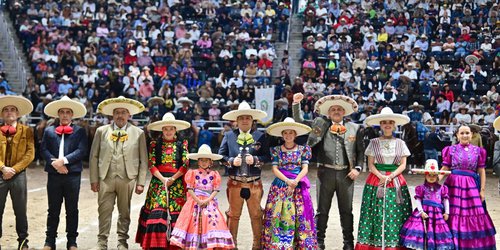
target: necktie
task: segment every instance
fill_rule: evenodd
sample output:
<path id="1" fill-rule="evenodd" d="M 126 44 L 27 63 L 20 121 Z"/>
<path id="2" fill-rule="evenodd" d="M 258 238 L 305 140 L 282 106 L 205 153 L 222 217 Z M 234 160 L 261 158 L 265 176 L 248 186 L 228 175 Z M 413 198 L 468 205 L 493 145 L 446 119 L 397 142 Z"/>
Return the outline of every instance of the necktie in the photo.
<path id="1" fill-rule="evenodd" d="M 16 128 L 10 125 L 5 125 L 0 128 L 0 129 L 4 136 L 8 137 L 14 135 L 16 132 Z"/>
<path id="2" fill-rule="evenodd" d="M 338 123 L 334 123 L 330 128 L 330 132 L 337 135 L 341 135 L 345 133 L 346 131 L 345 125 L 344 127 L 343 125 Z"/>
<path id="3" fill-rule="evenodd" d="M 125 141 L 127 138 L 127 132 L 125 130 L 121 129 L 116 129 L 112 132 L 111 139 L 116 142 L 117 140 L 121 141 Z"/>
<path id="4" fill-rule="evenodd" d="M 238 135 L 237 142 L 238 144 L 243 145 L 247 145 L 251 144 L 255 142 L 251 134 L 250 133 L 246 133 L 242 132 Z"/>
<path id="5" fill-rule="evenodd" d="M 65 134 L 68 135 L 73 133 L 73 128 L 71 126 L 65 125 L 61 125 L 57 127 L 56 127 L 55 131 L 57 135 L 61 135 Z"/>

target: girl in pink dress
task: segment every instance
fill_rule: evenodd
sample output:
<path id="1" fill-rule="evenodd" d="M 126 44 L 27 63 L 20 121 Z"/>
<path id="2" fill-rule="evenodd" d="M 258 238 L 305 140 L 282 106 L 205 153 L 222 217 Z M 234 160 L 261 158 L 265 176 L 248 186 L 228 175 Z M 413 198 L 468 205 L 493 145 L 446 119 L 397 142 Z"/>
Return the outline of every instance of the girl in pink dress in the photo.
<path id="1" fill-rule="evenodd" d="M 235 248 L 231 233 L 228 229 L 224 218 L 218 207 L 218 202 L 215 196 L 219 191 L 221 178 L 218 172 L 209 168 L 215 160 L 220 160 L 223 156 L 216 154 L 212 154 L 211 149 L 208 145 L 204 144 L 199 148 L 198 154 L 188 154 L 188 158 L 198 161 L 199 168 L 195 170 L 189 170 L 185 175 L 185 180 L 188 191 L 187 201 L 184 206 L 179 216 L 170 240 L 172 244 L 188 250 L 207 249 L 231 249 Z"/>

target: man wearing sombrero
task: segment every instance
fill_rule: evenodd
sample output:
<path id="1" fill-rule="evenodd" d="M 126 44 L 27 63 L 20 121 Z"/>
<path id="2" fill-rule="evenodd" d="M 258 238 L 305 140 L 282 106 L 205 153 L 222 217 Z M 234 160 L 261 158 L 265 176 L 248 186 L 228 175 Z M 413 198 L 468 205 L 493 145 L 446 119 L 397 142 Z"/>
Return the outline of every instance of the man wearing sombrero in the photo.
<path id="1" fill-rule="evenodd" d="M 318 117 L 311 123 L 313 131 L 309 135 L 307 144 L 311 147 L 316 160 L 319 164 L 317 184 L 318 192 L 318 207 L 316 216 L 318 244 L 321 249 L 325 249 L 325 237 L 329 214 L 333 196 L 336 192 L 338 202 L 343 238 L 343 249 L 354 249 L 353 222 L 352 206 L 354 186 L 354 181 L 357 177 L 362 169 L 364 162 L 364 149 L 362 145 L 363 139 L 358 125 L 350 122 L 344 122 L 343 117 L 351 114 L 357 111 L 358 107 L 357 103 L 351 98 L 341 95 L 330 95 L 320 98 L 315 105 L 315 111 L 328 118 Z M 294 97 L 292 108 L 293 112 L 293 116 L 296 121 L 304 122 L 300 115 L 300 102 L 303 98 L 303 94 L 297 93 Z"/>
<path id="2" fill-rule="evenodd" d="M 128 231 L 130 223 L 130 203 L 133 192 L 140 195 L 143 191 L 148 167 L 148 160 L 145 134 L 142 130 L 127 121 L 132 115 L 144 112 L 144 107 L 140 102 L 120 96 L 120 97 L 105 100 L 98 105 L 98 112 L 113 117 L 113 123 L 100 127 L 96 130 L 91 149 L 89 162 L 90 168 L 90 181 L 92 191 L 98 192 L 99 231 L 98 236 L 98 249 L 107 249 L 107 244 L 115 202 L 116 200 L 119 213 L 117 228 L 118 240 L 118 249 L 128 249 L 127 239 L 129 238 Z"/>
<path id="3" fill-rule="evenodd" d="M 29 114 L 33 109 L 32 103 L 26 98 L 19 96 L 2 96 L 0 99 L 0 107 L 3 123 L 0 128 L 0 169 L 1 173 L 0 184 L 0 211 L 4 211 L 7 195 L 9 192 L 12 201 L 12 205 L 16 218 L 16 231 L 18 235 L 18 249 L 28 249 L 28 241 L 27 198 L 27 182 L 25 170 L 34 159 L 34 138 L 33 131 L 27 126 L 18 123 L 18 118 L 25 115 Z M 1 228 L 3 215 L 0 215 L 0 238 L 2 234 Z"/>
<path id="4" fill-rule="evenodd" d="M 424 109 L 424 106 L 419 104 L 418 102 L 414 102 L 413 104 L 408 107 L 411 110 L 408 114 L 409 119 L 410 117 L 410 121 L 422 122 L 423 116 L 422 110 Z"/>
<path id="5" fill-rule="evenodd" d="M 261 179 L 261 167 L 263 163 L 270 161 L 268 142 L 264 134 L 260 131 L 251 129 L 255 121 L 264 118 L 268 115 L 263 111 L 250 108 L 249 104 L 244 101 L 239 105 L 237 110 L 231 111 L 223 115 L 223 119 L 236 122 L 238 128 L 232 131 L 226 132 L 220 146 L 219 154 L 224 156 L 224 160 L 229 164 L 228 174 L 229 174 L 227 193 L 229 205 L 229 209 L 226 213 L 228 217 L 228 227 L 237 246 L 238 227 L 244 201 L 246 200 L 251 222 L 253 237 L 253 244 L 252 249 L 260 249 L 260 242 L 262 231 L 262 220 L 263 216 L 261 204 L 263 189 Z M 242 151 L 247 153 L 242 156 Z"/>
<path id="6" fill-rule="evenodd" d="M 67 242 L 67 249 L 73 250 L 77 249 L 76 239 L 78 235 L 78 204 L 81 180 L 81 173 L 83 169 L 82 161 L 87 154 L 87 135 L 85 130 L 79 126 L 72 124 L 74 118 L 77 119 L 85 116 L 87 112 L 85 106 L 81 103 L 65 96 L 58 100 L 50 103 L 45 107 L 44 112 L 47 116 L 59 119 L 58 125 L 45 128 L 41 145 L 41 153 L 46 163 L 45 170 L 48 174 L 47 185 L 48 207 L 47 226 L 44 250 L 56 249 L 56 239 L 62 202 L 65 201 Z"/>

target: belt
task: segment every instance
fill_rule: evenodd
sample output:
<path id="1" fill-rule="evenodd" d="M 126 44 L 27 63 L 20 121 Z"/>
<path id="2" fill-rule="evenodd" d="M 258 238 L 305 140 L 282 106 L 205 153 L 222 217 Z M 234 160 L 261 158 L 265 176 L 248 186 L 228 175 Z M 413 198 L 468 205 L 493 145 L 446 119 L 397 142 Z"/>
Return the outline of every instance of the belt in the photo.
<path id="1" fill-rule="evenodd" d="M 345 170 L 349 168 L 348 165 L 338 165 L 326 164 L 322 164 L 323 167 L 330 168 L 336 170 Z"/>
<path id="2" fill-rule="evenodd" d="M 234 181 L 245 183 L 248 183 L 257 181 L 261 179 L 261 177 L 259 176 L 244 177 L 238 176 L 229 176 L 230 179 Z"/>

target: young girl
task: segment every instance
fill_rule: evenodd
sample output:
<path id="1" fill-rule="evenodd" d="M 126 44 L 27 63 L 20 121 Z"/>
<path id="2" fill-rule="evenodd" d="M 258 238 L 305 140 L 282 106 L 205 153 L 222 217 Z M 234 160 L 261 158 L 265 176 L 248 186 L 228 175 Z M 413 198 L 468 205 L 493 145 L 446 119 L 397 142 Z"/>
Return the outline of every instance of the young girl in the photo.
<path id="1" fill-rule="evenodd" d="M 218 207 L 218 203 L 215 197 L 219 190 L 221 182 L 221 178 L 218 172 L 209 168 L 213 164 L 213 160 L 220 160 L 223 156 L 216 154 L 212 154 L 211 149 L 208 145 L 203 144 L 196 153 L 186 155 L 190 159 L 197 160 L 199 168 L 195 170 L 189 170 L 185 175 L 185 180 L 188 191 L 187 201 L 184 206 L 179 216 L 170 240 L 172 244 L 188 250 L 205 249 L 231 249 L 235 248 L 231 233 L 229 231 L 225 220 Z"/>
<path id="2" fill-rule="evenodd" d="M 426 160 L 425 169 L 413 169 L 414 173 L 418 173 L 425 174 L 425 183 L 415 188 L 415 199 L 417 207 L 413 213 L 408 219 L 403 226 L 400 233 L 401 237 L 401 245 L 413 249 L 430 249 L 443 250 L 454 249 L 453 237 L 449 228 L 446 222 L 449 215 L 449 203 L 448 186 L 438 184 L 438 174 L 449 174 L 449 171 L 439 170 L 437 161 L 433 159 Z"/>

